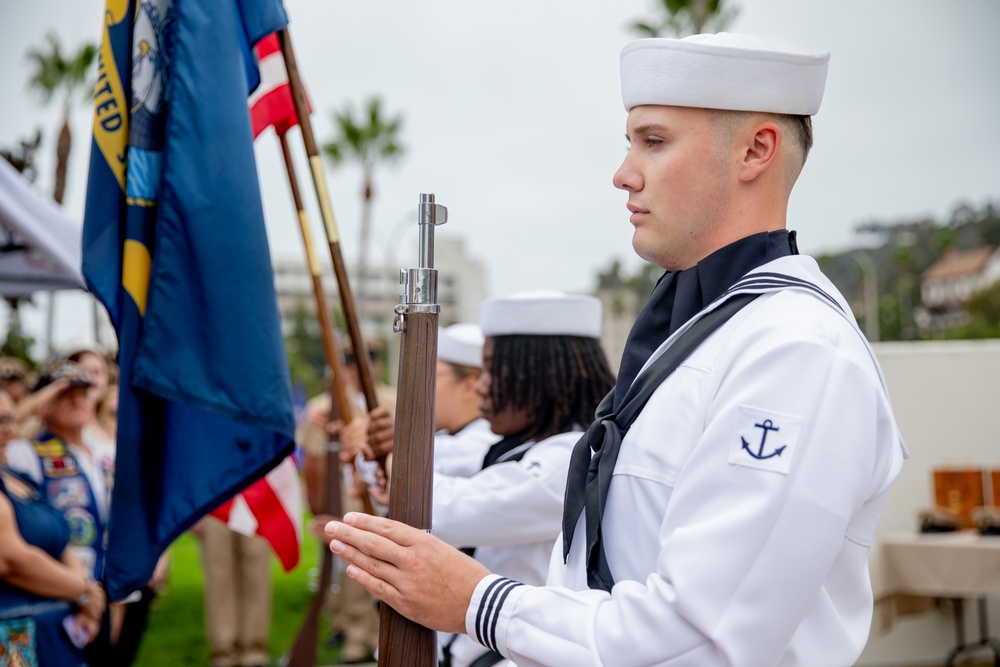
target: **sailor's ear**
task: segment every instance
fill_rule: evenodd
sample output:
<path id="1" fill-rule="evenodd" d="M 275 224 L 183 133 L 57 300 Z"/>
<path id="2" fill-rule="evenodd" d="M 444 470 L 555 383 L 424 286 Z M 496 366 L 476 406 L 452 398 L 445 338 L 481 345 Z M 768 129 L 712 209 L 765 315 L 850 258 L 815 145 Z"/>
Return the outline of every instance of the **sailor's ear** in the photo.
<path id="1" fill-rule="evenodd" d="M 739 176 L 742 181 L 752 181 L 766 171 L 775 161 L 780 149 L 783 136 L 780 128 L 774 121 L 762 121 L 748 129 L 741 157 Z"/>

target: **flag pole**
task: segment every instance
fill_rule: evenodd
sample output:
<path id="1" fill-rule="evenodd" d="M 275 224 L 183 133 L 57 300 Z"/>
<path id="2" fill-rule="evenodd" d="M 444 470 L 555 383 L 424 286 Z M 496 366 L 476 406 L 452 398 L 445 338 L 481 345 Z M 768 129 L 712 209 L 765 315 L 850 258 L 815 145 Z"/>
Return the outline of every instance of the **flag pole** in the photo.
<path id="1" fill-rule="evenodd" d="M 290 34 L 287 27 L 277 32 L 288 76 L 288 80 L 305 147 L 325 229 L 349 335 L 355 355 L 361 387 L 369 412 L 378 406 L 374 377 L 366 345 L 361 333 L 356 304 L 351 290 L 339 240 L 339 235 L 327 188 L 322 160 L 313 134 L 307 101 L 291 43 Z M 384 458 L 379 461 L 384 470 Z"/>
<path id="2" fill-rule="evenodd" d="M 360 383 L 369 413 L 379 405 L 375 388 L 374 377 L 366 344 L 361 333 L 356 305 L 350 285 L 346 267 L 340 247 L 337 228 L 326 185 L 325 175 L 312 128 L 309 106 L 292 48 L 290 34 L 286 26 L 277 32 L 298 122 L 308 158 L 313 181 L 319 203 L 341 301 L 342 308 L 353 350 Z M 365 484 L 359 490 L 365 513 L 373 515 L 373 506 Z M 386 473 L 386 460 L 384 455 L 376 459 L 381 470 Z M 342 411 L 344 424 L 349 423 L 353 413 Z"/>
<path id="3" fill-rule="evenodd" d="M 315 252 L 307 214 L 304 207 L 293 162 L 285 133 L 279 133 L 279 138 L 293 200 L 305 249 L 307 269 L 311 277 L 317 315 L 321 330 L 323 348 L 327 363 L 332 373 L 331 382 L 331 392 L 342 419 L 346 423 L 350 421 L 353 413 L 350 402 L 342 381 L 342 356 L 337 348 L 321 277 L 321 268 Z"/>
<path id="4" fill-rule="evenodd" d="M 295 170 L 285 133 L 278 133 L 284 160 L 306 254 L 307 268 L 311 277 L 316 304 L 317 316 L 321 328 L 324 353 L 332 374 L 331 383 L 332 407 L 331 414 L 336 414 L 345 425 L 352 421 L 354 413 L 351 400 L 347 395 L 342 379 L 342 356 L 336 344 L 324 290 L 321 278 L 321 268 L 315 252 L 307 214 L 304 208 Z M 373 508 L 370 496 L 366 493 L 362 493 L 362 501 L 365 513 L 372 514 Z"/>
<path id="5" fill-rule="evenodd" d="M 321 268 L 315 251 L 307 214 L 304 207 L 292 158 L 285 133 L 278 132 L 279 139 L 306 254 L 307 269 L 311 277 L 316 304 L 317 316 L 321 328 L 324 353 L 331 372 L 331 413 L 338 413 L 345 424 L 351 422 L 353 411 L 343 384 L 341 354 L 336 345 L 328 307 L 321 278 Z M 289 654 L 286 667 L 315 667 L 317 660 L 318 624 L 326 594 L 330 587 L 333 573 L 333 554 L 324 544 L 321 548 L 321 562 L 319 583 Z M 326 469 L 322 511 L 339 517 L 342 513 L 340 498 L 340 474 L 338 451 L 331 446 L 326 453 Z M 368 513 L 372 513 L 371 500 L 367 493 L 362 493 L 362 500 Z"/>

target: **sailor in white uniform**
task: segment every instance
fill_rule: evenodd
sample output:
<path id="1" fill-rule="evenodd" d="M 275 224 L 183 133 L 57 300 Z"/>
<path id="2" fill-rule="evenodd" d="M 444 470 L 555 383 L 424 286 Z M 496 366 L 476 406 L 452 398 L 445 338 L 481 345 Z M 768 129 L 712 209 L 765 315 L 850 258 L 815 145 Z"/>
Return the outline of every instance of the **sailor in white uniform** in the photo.
<path id="1" fill-rule="evenodd" d="M 434 471 L 447 475 L 467 477 L 481 470 L 484 457 L 488 449 L 501 438 L 490 430 L 489 422 L 481 417 L 479 410 L 480 401 L 476 388 L 482 368 L 482 350 L 484 338 L 480 325 L 472 323 L 458 323 L 439 330 L 435 395 Z"/>
<path id="2" fill-rule="evenodd" d="M 483 302 L 480 321 L 486 338 L 483 350 L 483 369 L 478 385 L 481 412 L 501 440 L 491 446 L 478 463 L 478 472 L 470 476 L 434 474 L 432 532 L 450 545 L 464 549 L 492 571 L 526 582 L 544 583 L 553 544 L 560 532 L 566 475 L 572 449 L 592 419 L 594 409 L 614 380 L 600 346 L 601 305 L 597 299 L 549 292 L 532 292 Z M 501 662 L 503 657 L 461 634 L 439 637 L 445 667 L 483 667 Z"/>
<path id="3" fill-rule="evenodd" d="M 829 57 L 785 53 L 756 38 L 725 34 L 639 41 L 625 47 L 620 58 L 629 150 L 613 182 L 627 193 L 636 253 L 667 270 L 632 328 L 615 390 L 601 403 L 594 425 L 573 451 L 560 541 L 554 551 L 547 586 L 534 586 L 489 572 L 448 552 L 434 538 L 397 523 L 354 515 L 327 526 L 334 550 L 352 563 L 351 576 L 368 589 L 379 587 L 389 605 L 429 627 L 464 632 L 521 666 L 721 666 L 844 667 L 853 664 L 866 642 L 873 612 L 867 559 L 890 489 L 907 455 L 878 365 L 844 299 L 811 258 L 798 255 L 794 233 L 785 230 L 788 197 L 812 143 L 811 117 L 820 107 Z M 445 597 L 436 584 L 446 571 L 453 584 Z M 364 539 L 367 554 L 355 548 Z"/>

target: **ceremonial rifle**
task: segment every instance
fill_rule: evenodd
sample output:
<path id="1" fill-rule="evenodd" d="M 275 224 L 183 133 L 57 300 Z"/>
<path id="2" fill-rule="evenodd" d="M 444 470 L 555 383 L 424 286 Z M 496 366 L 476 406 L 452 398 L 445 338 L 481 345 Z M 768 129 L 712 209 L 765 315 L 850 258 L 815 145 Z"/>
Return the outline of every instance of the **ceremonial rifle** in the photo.
<path id="1" fill-rule="evenodd" d="M 447 209 L 435 203 L 434 194 L 421 194 L 418 220 L 419 236 L 419 257 L 418 268 L 401 271 L 402 294 L 393 330 L 401 334 L 401 357 L 397 388 L 396 422 L 394 434 L 393 461 L 390 488 L 389 518 L 426 531 L 431 528 L 435 392 L 438 324 L 440 307 L 437 301 L 437 272 L 434 268 L 434 227 L 447 221 Z M 379 667 L 433 667 L 436 663 L 436 632 L 404 617 L 383 602 L 380 609 Z"/>

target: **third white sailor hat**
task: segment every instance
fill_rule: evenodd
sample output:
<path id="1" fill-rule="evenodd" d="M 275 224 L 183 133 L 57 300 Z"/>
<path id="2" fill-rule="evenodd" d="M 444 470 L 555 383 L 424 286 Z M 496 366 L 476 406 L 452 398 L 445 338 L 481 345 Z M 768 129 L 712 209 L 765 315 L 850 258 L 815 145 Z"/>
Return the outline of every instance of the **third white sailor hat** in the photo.
<path id="1" fill-rule="evenodd" d="M 438 339 L 438 359 L 455 364 L 479 368 L 482 368 L 482 351 L 484 340 L 484 336 L 479 325 L 472 323 L 458 323 L 439 330 Z"/>

